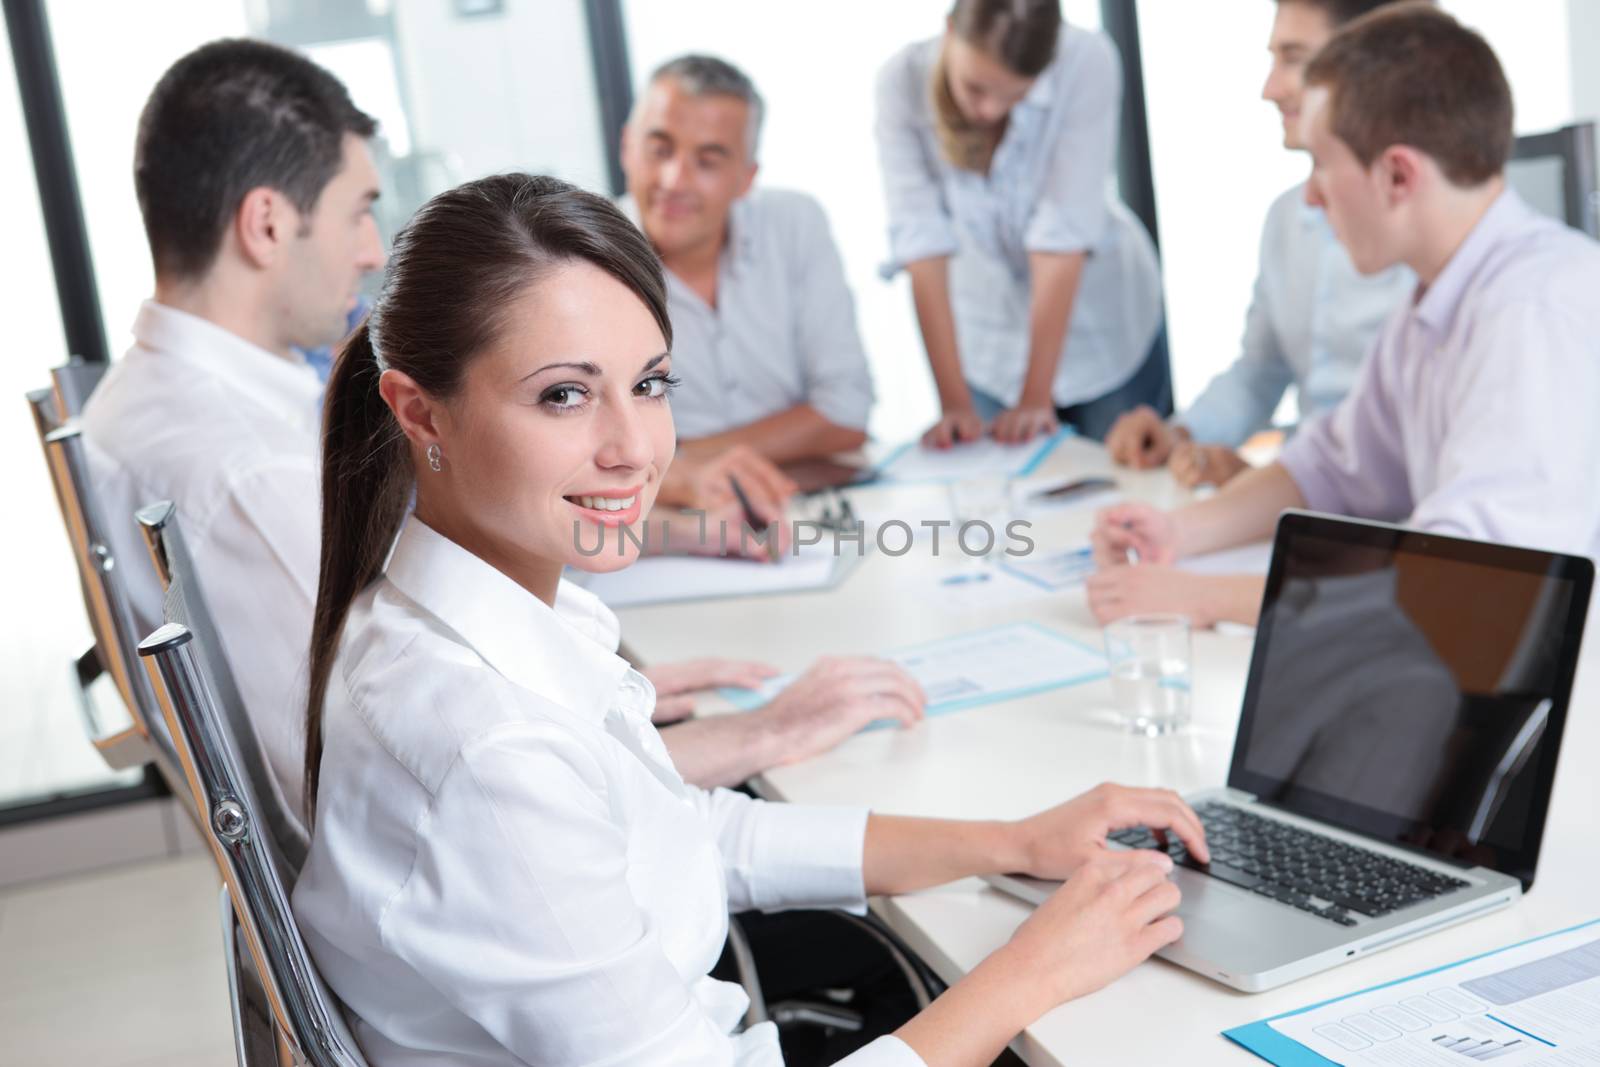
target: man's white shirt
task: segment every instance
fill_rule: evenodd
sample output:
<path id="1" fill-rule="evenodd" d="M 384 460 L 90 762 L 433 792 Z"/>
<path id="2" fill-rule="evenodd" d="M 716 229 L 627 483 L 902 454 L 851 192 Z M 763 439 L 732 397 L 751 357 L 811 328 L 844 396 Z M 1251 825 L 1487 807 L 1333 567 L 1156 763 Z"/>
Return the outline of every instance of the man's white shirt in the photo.
<path id="1" fill-rule="evenodd" d="M 305 362 L 265 351 L 214 323 L 149 300 L 134 321 L 134 345 L 97 387 L 81 418 L 91 474 L 118 567 L 123 571 L 142 633 L 161 625 L 162 592 L 133 514 L 138 508 L 162 500 L 173 500 L 204 596 L 275 784 L 297 819 L 302 810 L 307 650 L 320 560 L 319 435 L 321 384 Z"/>

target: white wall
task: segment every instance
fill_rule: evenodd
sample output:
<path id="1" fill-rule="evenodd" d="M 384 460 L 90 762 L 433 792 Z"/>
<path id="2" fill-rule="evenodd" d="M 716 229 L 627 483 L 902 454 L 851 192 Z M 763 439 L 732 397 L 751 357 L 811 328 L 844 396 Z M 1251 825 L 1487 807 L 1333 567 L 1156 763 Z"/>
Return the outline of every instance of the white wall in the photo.
<path id="1" fill-rule="evenodd" d="M 606 172 L 586 22 L 580 0 L 507 0 L 502 14 L 464 18 L 454 14 L 454 5 L 438 0 L 395 0 L 393 7 L 398 53 L 418 152 L 441 152 L 450 158 L 453 180 L 462 181 L 514 169 L 555 175 L 597 191 L 605 191 Z"/>

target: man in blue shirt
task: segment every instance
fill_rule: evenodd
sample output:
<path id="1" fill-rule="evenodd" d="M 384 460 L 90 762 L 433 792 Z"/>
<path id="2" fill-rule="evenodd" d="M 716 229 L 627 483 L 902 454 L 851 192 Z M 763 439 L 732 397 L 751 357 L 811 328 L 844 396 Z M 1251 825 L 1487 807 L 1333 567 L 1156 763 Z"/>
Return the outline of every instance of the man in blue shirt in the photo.
<path id="1" fill-rule="evenodd" d="M 1236 449 L 1255 433 L 1268 427 L 1287 388 L 1295 386 L 1301 422 L 1328 412 L 1344 397 L 1385 318 L 1402 302 L 1416 282 L 1411 272 L 1401 265 L 1367 277 L 1358 273 L 1330 230 L 1321 209 L 1306 205 L 1303 183 L 1281 194 L 1269 209 L 1261 240 L 1259 267 L 1239 358 L 1212 381 L 1192 407 L 1166 422 L 1150 407 L 1140 407 L 1121 417 L 1105 439 L 1114 461 L 1143 469 L 1169 463 L 1176 479 L 1186 486 L 1223 483 L 1248 466 Z M 1304 65 L 1343 24 L 1391 0 L 1279 0 L 1269 45 L 1273 62 L 1261 95 L 1281 111 L 1284 148 L 1304 151 L 1299 128 Z"/>

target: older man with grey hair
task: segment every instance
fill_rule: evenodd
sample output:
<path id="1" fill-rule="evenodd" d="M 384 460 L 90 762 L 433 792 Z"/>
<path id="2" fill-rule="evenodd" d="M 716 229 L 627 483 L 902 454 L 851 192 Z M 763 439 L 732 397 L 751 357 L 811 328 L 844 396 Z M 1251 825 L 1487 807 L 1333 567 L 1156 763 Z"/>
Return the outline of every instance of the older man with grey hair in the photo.
<path id="1" fill-rule="evenodd" d="M 684 382 L 672 400 L 683 451 L 708 454 L 742 443 L 779 464 L 826 456 L 861 446 L 872 401 L 872 385 L 842 264 L 820 204 L 802 193 L 753 188 L 764 105 L 750 78 L 731 64 L 711 56 L 689 55 L 666 62 L 651 75 L 624 130 L 622 158 L 629 194 L 625 202 L 666 266 L 675 368 Z"/>

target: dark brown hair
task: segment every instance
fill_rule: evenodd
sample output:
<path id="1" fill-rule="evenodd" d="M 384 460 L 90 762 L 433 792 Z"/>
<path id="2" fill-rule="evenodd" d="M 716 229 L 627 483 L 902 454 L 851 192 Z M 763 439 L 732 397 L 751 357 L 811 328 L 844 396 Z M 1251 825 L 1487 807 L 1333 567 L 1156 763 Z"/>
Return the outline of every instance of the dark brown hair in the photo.
<path id="1" fill-rule="evenodd" d="M 255 39 L 223 39 L 206 44 L 179 59 L 159 80 L 141 114 L 135 143 L 134 183 L 156 272 L 188 280 L 208 271 L 220 248 L 223 236 L 246 193 L 266 186 L 285 195 L 304 216 L 313 210 L 321 193 L 343 165 L 343 137 L 348 133 L 367 139 L 375 133 L 376 121 L 354 106 L 343 84 L 329 72 L 295 52 Z"/>
<path id="2" fill-rule="evenodd" d="M 1278 5 L 1289 4 L 1297 4 L 1321 10 L 1334 27 L 1338 27 L 1379 8 L 1395 2 L 1397 0 L 1275 0 Z"/>
<path id="3" fill-rule="evenodd" d="M 1483 38 L 1431 4 L 1413 1 L 1363 15 L 1335 34 L 1310 62 L 1305 73 L 1305 85 L 1329 87 L 1330 129 L 1368 167 L 1386 148 L 1404 143 L 1432 156 L 1451 183 L 1469 188 L 1501 174 L 1513 147 L 1513 106 L 1511 92 L 1498 59 Z"/>
<path id="4" fill-rule="evenodd" d="M 1059 0 L 956 0 L 950 13 L 950 28 L 955 35 L 993 57 L 1019 76 L 1030 78 L 1038 76 L 1054 58 L 1062 19 Z"/>
<path id="5" fill-rule="evenodd" d="M 307 819 L 314 819 L 322 744 L 322 710 L 341 633 L 352 602 L 379 574 L 403 520 L 415 477 L 406 439 L 378 390 L 380 376 L 387 369 L 403 371 L 434 399 L 448 400 L 461 390 L 466 367 L 503 330 L 505 309 L 526 289 L 563 264 L 587 261 L 622 282 L 649 308 L 670 347 L 671 333 L 662 268 L 648 241 L 611 202 L 553 178 L 510 173 L 474 181 L 434 197 L 420 209 L 395 239 L 382 290 L 369 316 L 339 352 L 326 389 L 323 442 L 321 569 L 311 637 L 305 773 Z"/>

